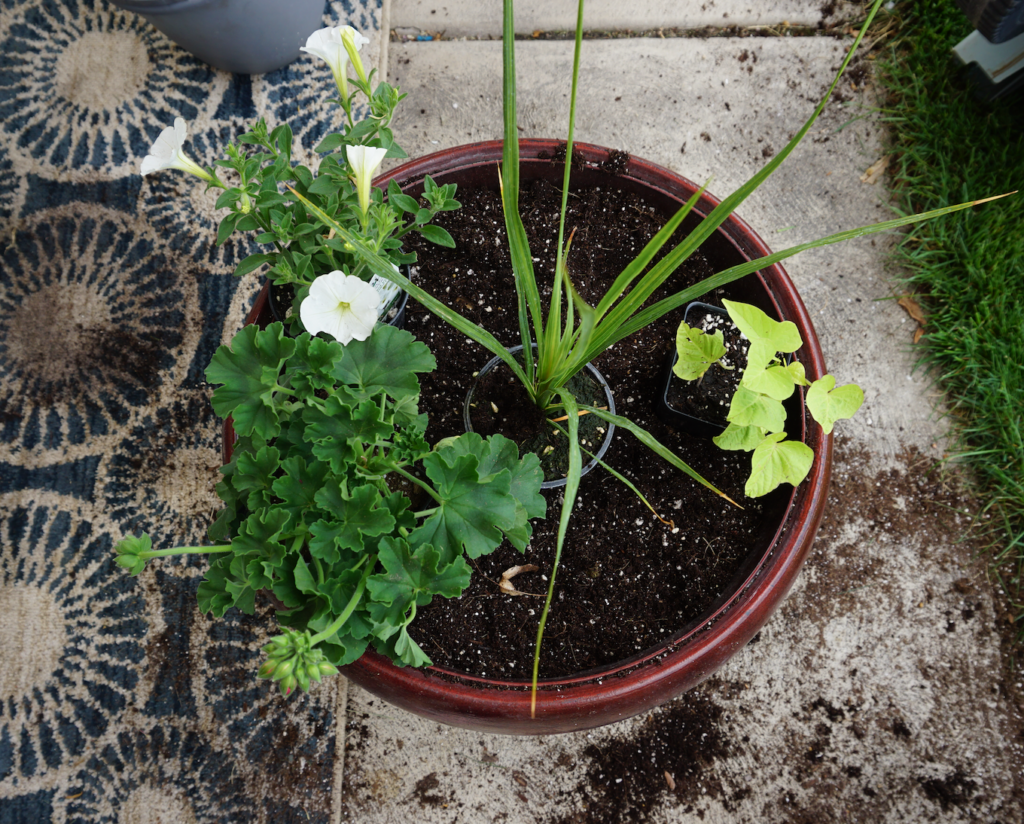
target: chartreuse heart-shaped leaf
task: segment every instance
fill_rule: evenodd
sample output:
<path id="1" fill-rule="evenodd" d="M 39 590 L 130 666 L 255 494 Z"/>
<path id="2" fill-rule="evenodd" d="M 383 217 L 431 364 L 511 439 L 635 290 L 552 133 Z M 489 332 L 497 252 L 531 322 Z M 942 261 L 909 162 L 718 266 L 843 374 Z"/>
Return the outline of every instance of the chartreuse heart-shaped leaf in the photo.
<path id="1" fill-rule="evenodd" d="M 353 341 L 344 347 L 342 355 L 333 370 L 333 376 L 346 385 L 361 398 L 369 398 L 384 392 L 396 401 L 419 395 L 419 382 L 414 373 L 429 372 L 436 368 L 436 360 L 424 343 L 415 340 L 411 333 L 389 326 L 378 325 L 365 341 Z"/>
<path id="2" fill-rule="evenodd" d="M 242 436 L 258 431 L 267 439 L 275 437 L 280 429 L 277 406 L 287 400 L 275 395 L 278 378 L 282 365 L 294 351 L 295 342 L 285 336 L 282 324 L 275 323 L 261 331 L 254 325 L 246 325 L 235 335 L 230 347 L 220 346 L 206 370 L 207 381 L 221 385 L 213 393 L 212 404 L 217 414 L 223 417 L 232 416 L 236 432 Z"/>
<path id="3" fill-rule="evenodd" d="M 750 451 L 756 448 L 765 437 L 766 430 L 758 426 L 741 426 L 731 422 L 723 433 L 713 438 L 713 442 L 721 449 L 733 451 Z"/>
<path id="4" fill-rule="evenodd" d="M 719 330 L 707 335 L 703 330 L 691 327 L 684 322 L 677 328 L 676 343 L 677 359 L 673 367 L 673 373 L 681 379 L 691 381 L 699 378 L 716 362 L 726 354 L 723 331 Z"/>
<path id="5" fill-rule="evenodd" d="M 790 483 L 795 486 L 802 482 L 813 464 L 814 454 L 812 449 L 802 442 L 784 440 L 786 436 L 783 431 L 766 436 L 752 454 L 752 472 L 745 486 L 745 494 L 749 497 L 757 497 L 767 494 L 784 482 Z"/>
<path id="6" fill-rule="evenodd" d="M 807 393 L 806 404 L 813 417 L 822 427 L 826 435 L 831 432 L 836 421 L 852 417 L 864 402 L 864 394 L 858 385 L 850 384 L 835 389 L 836 378 L 829 373 L 812 383 Z"/>
<path id="7" fill-rule="evenodd" d="M 774 352 L 793 353 L 803 344 L 796 324 L 790 321 L 776 321 L 755 306 L 723 299 L 723 304 L 729 313 L 731 319 L 752 344 L 763 344 Z"/>
<path id="8" fill-rule="evenodd" d="M 478 456 L 469 454 L 461 455 L 446 447 L 427 455 L 422 464 L 428 477 L 433 483 L 437 497 L 436 509 L 409 538 L 415 544 L 432 544 L 440 552 L 443 562 L 450 563 L 465 549 L 470 558 L 477 558 L 494 550 L 503 539 L 503 531 L 515 526 L 517 502 L 511 497 L 511 474 L 507 469 L 493 475 L 480 476 Z"/>
<path id="9" fill-rule="evenodd" d="M 771 432 L 779 432 L 784 429 L 786 414 L 785 410 L 781 402 L 745 388 L 741 383 L 734 394 L 727 417 L 728 421 L 739 426 L 756 426 L 761 427 Z"/>
<path id="10" fill-rule="evenodd" d="M 742 378 L 742 385 L 751 390 L 768 396 L 779 401 L 785 400 L 792 395 L 797 385 L 810 385 L 805 377 L 803 364 L 795 360 L 789 364 L 771 366 L 758 372 L 752 371 L 749 364 Z"/>

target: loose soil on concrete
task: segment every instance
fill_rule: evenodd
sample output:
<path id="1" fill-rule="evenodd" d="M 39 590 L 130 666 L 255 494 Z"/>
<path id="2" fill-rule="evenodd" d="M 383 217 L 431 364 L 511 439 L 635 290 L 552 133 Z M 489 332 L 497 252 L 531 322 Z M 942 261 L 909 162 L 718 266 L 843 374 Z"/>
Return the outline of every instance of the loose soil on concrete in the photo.
<path id="1" fill-rule="evenodd" d="M 408 736 L 414 741 L 431 730 L 440 752 L 425 775 L 401 740 L 392 742 L 393 768 L 409 777 L 385 788 L 379 765 L 372 771 L 359 755 L 381 732 L 371 713 L 388 712 L 375 698 L 360 704 L 370 710 L 350 718 L 343 819 L 362 821 L 395 792 L 429 821 L 508 820 L 563 824 L 639 824 L 699 820 L 746 824 L 809 824 L 828 821 L 1007 822 L 1020 820 L 1024 799 L 1019 772 L 999 766 L 1020 758 L 1024 741 L 1019 713 L 991 711 L 999 703 L 1021 706 L 1009 668 L 999 677 L 1000 661 L 962 654 L 960 635 L 970 647 L 996 632 L 1008 643 L 1013 633 L 1002 614 L 991 615 L 992 594 L 970 525 L 979 517 L 977 505 L 956 476 L 938 461 L 910 448 L 887 468 L 878 471 L 866 450 L 839 436 L 827 518 L 800 580 L 804 583 L 745 651 L 717 674 L 674 701 L 638 719 L 585 735 L 549 737 L 523 757 L 521 741 L 451 730 L 414 718 Z M 864 598 L 884 612 L 896 608 L 891 622 L 875 629 L 863 628 L 850 641 L 836 635 L 836 627 L 865 621 Z M 913 563 L 938 567 L 940 574 L 920 577 L 917 585 L 903 577 L 907 545 L 918 549 Z M 949 650 L 948 660 L 929 666 L 922 657 L 937 645 Z M 888 670 L 892 687 L 881 694 L 873 690 L 879 666 Z M 900 625 L 924 625 L 912 633 L 920 648 L 900 642 Z M 825 677 L 821 665 L 832 656 L 841 656 L 846 667 Z M 780 668 L 774 662 L 779 645 L 790 645 L 795 656 Z M 463 770 L 470 769 L 482 789 L 468 794 L 463 787 Z M 979 683 L 993 684 L 991 694 L 970 688 Z M 1008 666 L 1010 647 L 1005 645 L 1002 666 Z M 875 637 L 876 649 L 859 645 Z"/>

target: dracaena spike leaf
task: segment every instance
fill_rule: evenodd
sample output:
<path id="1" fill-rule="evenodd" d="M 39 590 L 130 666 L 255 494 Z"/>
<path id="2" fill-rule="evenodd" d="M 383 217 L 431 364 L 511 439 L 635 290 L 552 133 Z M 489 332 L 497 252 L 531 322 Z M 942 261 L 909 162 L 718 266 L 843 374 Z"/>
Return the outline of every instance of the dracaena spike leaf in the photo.
<path id="1" fill-rule="evenodd" d="M 677 360 L 673 367 L 673 373 L 681 379 L 690 381 L 698 379 L 716 362 L 726 354 L 723 331 L 719 330 L 710 335 L 699 329 L 693 328 L 682 322 L 677 330 L 676 341 Z"/>
<path id="2" fill-rule="evenodd" d="M 425 344 L 415 340 L 411 333 L 387 325 L 378 325 L 365 341 L 353 341 L 343 348 L 343 353 L 333 371 L 334 377 L 348 385 L 362 397 L 371 397 L 382 392 L 397 400 L 419 395 L 419 383 L 414 373 L 429 372 L 436 368 L 436 361 Z"/>
<path id="3" fill-rule="evenodd" d="M 767 494 L 784 482 L 789 483 L 795 486 L 802 482 L 813 464 L 814 454 L 812 449 L 802 442 L 785 440 L 785 433 L 779 432 L 767 436 L 752 454 L 752 471 L 745 487 L 745 494 L 749 497 L 757 497 Z"/>
<path id="4" fill-rule="evenodd" d="M 864 394 L 858 385 L 851 384 L 835 388 L 836 378 L 828 374 L 813 383 L 807 393 L 806 404 L 813 417 L 822 427 L 826 435 L 831 432 L 836 421 L 852 417 L 864 402 Z"/>

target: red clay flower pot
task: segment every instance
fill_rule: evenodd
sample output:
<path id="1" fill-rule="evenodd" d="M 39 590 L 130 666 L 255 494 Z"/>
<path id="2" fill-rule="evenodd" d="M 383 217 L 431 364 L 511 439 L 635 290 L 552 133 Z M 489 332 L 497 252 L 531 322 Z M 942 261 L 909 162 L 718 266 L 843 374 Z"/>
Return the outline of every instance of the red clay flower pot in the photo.
<path id="1" fill-rule="evenodd" d="M 774 532 L 752 547 L 744 568 L 713 608 L 660 645 L 614 665 L 568 678 L 542 680 L 537 698 L 536 717 L 531 718 L 529 682 L 474 677 L 436 667 L 422 669 L 400 668 L 371 650 L 343 671 L 344 675 L 373 694 L 403 709 L 442 723 L 487 732 L 522 735 L 559 733 L 583 730 L 622 720 L 656 707 L 700 683 L 746 645 L 787 595 L 814 539 L 823 514 L 831 472 L 832 438 L 806 417 L 797 431 L 816 456 L 809 477 L 787 497 L 781 494 Z M 381 186 L 394 178 L 408 195 L 420 196 L 424 177 L 429 174 L 438 184 L 456 182 L 461 190 L 483 187 L 497 189 L 497 166 L 501 159 L 502 142 L 493 141 L 451 148 L 402 165 L 376 182 Z M 738 299 L 754 304 L 776 318 L 795 322 L 805 343 L 798 354 L 811 381 L 826 373 L 822 352 L 810 318 L 792 282 L 781 266 L 774 264 L 734 285 Z M 633 157 L 614 180 L 620 188 L 637 193 L 670 215 L 700 187 L 668 170 Z M 702 248 L 716 271 L 768 254 L 770 250 L 745 222 L 733 215 Z M 552 140 L 525 140 L 521 142 L 521 181 L 547 178 L 560 188 L 563 167 L 548 161 L 561 144 Z M 574 172 L 574 185 L 609 185 L 608 173 L 595 167 L 610 160 L 609 149 L 578 143 L 574 148 L 585 160 L 588 167 Z M 719 203 L 705 192 L 686 224 L 692 226 Z M 249 322 L 270 322 L 263 292 L 249 317 Z M 228 454 L 233 436 L 229 421 L 225 427 L 225 450 Z"/>

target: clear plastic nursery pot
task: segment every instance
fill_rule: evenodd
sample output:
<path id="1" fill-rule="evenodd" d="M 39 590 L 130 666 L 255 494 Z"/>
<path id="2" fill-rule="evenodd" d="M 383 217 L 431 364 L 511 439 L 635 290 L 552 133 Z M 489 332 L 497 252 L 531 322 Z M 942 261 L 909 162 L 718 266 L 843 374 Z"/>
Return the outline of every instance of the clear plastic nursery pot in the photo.
<path id="1" fill-rule="evenodd" d="M 503 361 L 497 355 L 483 367 L 478 374 L 466 397 L 463 409 L 463 420 L 467 432 L 474 431 L 471 418 L 471 410 L 477 398 L 477 387 L 481 379 L 493 370 L 502 368 Z M 605 434 L 592 458 L 584 463 L 581 470 L 581 477 L 594 470 L 608 451 L 615 433 L 615 426 L 608 423 L 603 430 Z M 591 364 L 587 364 L 586 371 L 595 385 L 600 387 L 605 399 L 604 406 L 612 415 L 616 412 L 613 393 L 604 376 Z M 566 477 L 556 478 L 545 480 L 541 485 L 541 489 L 552 489 L 566 486 L 567 482 Z M 522 345 L 509 348 L 510 353 L 515 356 L 523 350 Z"/>
<path id="2" fill-rule="evenodd" d="M 831 473 L 832 439 L 802 413 L 792 415 L 790 437 L 802 438 L 813 450 L 816 458 L 807 479 L 796 490 L 786 485 L 764 499 L 772 513 L 761 533 L 752 541 L 747 559 L 733 580 L 706 612 L 687 626 L 680 627 L 660 644 L 613 665 L 564 678 L 541 680 L 533 718 L 529 681 L 508 681 L 472 676 L 438 667 L 401 669 L 371 650 L 343 670 L 344 675 L 371 693 L 399 707 L 438 722 L 479 731 L 521 735 L 561 733 L 594 728 L 645 712 L 683 693 L 711 675 L 751 640 L 787 595 L 807 555 L 822 518 Z M 393 178 L 407 195 L 420 196 L 426 174 L 439 184 L 457 183 L 460 191 L 477 188 L 497 189 L 497 168 L 503 151 L 500 140 L 452 148 L 404 164 L 376 182 L 384 186 Z M 573 148 L 586 160 L 585 168 L 573 171 L 574 186 L 614 186 L 639 194 L 668 217 L 700 187 L 666 169 L 633 157 L 623 171 L 614 175 L 597 167 L 609 160 L 610 150 L 580 143 Z M 728 296 L 757 306 L 775 318 L 795 322 L 805 343 L 797 354 L 811 381 L 825 374 L 824 359 L 809 316 L 796 289 L 781 266 L 774 265 L 725 288 Z M 770 253 L 765 244 L 742 220 L 733 215 L 702 247 L 715 271 Z M 521 182 L 543 179 L 561 186 L 562 165 L 549 162 L 561 143 L 551 140 L 521 140 Z M 692 226 L 718 203 L 705 192 L 686 225 Z M 270 316 L 261 294 L 248 321 L 268 324 Z M 229 456 L 233 435 L 227 423 L 225 427 L 225 458 Z M 691 482 L 680 474 L 680 483 Z"/>

